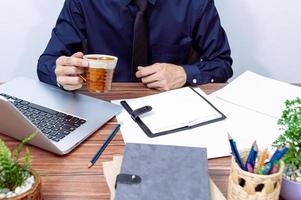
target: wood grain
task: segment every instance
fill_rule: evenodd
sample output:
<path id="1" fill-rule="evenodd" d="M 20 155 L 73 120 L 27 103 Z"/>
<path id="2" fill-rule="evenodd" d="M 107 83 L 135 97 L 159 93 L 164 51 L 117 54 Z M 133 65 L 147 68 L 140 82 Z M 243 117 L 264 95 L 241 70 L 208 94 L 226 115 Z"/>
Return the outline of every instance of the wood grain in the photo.
<path id="1" fill-rule="evenodd" d="M 107 161 L 112 159 L 113 155 L 123 154 L 124 148 L 124 144 L 122 136 L 120 132 L 116 136 L 93 167 L 88 170 L 87 164 L 116 124 L 116 119 L 113 119 L 105 125 L 68 155 L 62 156 L 55 155 L 32 146 L 30 146 L 34 169 L 41 174 L 42 178 L 43 195 L 45 200 L 55 199 L 62 200 L 71 200 L 95 199 L 108 200 L 110 195 L 105 179 L 103 175 L 102 162 Z M 104 94 L 93 94 L 89 93 L 84 89 L 80 90 L 81 93 L 98 98 L 108 100 L 139 97 L 152 94 L 158 93 L 158 91 L 147 89 L 141 84 L 135 83 L 114 83 L 111 91 Z M 209 170 L 210 176 L 224 194 L 226 196 L 227 185 L 230 166 L 230 157 L 214 159 L 209 160 Z M 225 86 L 223 84 L 207 84 L 200 87 L 208 94 Z M 15 148 L 18 143 L 16 140 L 1 134 L 0 138 L 6 141 L 10 148 Z"/>

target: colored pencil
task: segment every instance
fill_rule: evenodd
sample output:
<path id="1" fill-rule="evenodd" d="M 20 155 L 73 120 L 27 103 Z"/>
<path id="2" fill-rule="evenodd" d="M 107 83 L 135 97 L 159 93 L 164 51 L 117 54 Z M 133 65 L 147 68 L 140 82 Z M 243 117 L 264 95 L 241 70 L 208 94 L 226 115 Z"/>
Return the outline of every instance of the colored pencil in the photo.
<path id="1" fill-rule="evenodd" d="M 260 155 L 258 160 L 256 164 L 255 165 L 254 171 L 255 173 L 259 173 L 258 169 L 260 168 L 258 167 L 263 167 L 266 159 L 268 159 L 268 149 L 266 148 Z"/>
<path id="2" fill-rule="evenodd" d="M 120 124 L 117 124 L 117 125 L 113 130 L 109 136 L 103 144 L 99 149 L 92 159 L 91 160 L 89 164 L 88 163 L 88 168 L 92 167 L 98 159 L 102 153 L 112 140 L 119 130 L 120 128 Z"/>
<path id="3" fill-rule="evenodd" d="M 278 172 L 278 165 L 274 163 L 272 169 L 271 169 L 269 174 L 273 174 Z"/>
<path id="4" fill-rule="evenodd" d="M 246 169 L 247 167 L 247 165 L 250 164 L 252 159 L 253 159 L 254 153 L 254 148 L 256 141 L 254 141 L 249 152 L 249 154 L 246 161 L 245 166 Z"/>
<path id="5" fill-rule="evenodd" d="M 249 150 L 249 154 L 248 156 L 245 164 L 245 168 L 248 169 L 247 166 L 249 163 L 252 167 L 253 169 L 254 167 L 255 161 L 257 156 L 258 148 L 255 140 L 252 145 L 250 152 Z M 256 151 L 255 149 L 256 147 Z"/>
<path id="6" fill-rule="evenodd" d="M 249 163 L 247 163 L 246 167 L 248 172 L 253 173 L 254 173 L 254 170 L 251 164 Z"/>
<path id="7" fill-rule="evenodd" d="M 251 164 L 252 164 L 253 169 L 255 166 L 256 161 L 259 149 L 257 143 L 255 143 L 254 152 L 254 156 Z"/>
<path id="8" fill-rule="evenodd" d="M 278 154 L 277 156 L 277 160 L 280 160 L 288 150 L 290 146 L 288 143 Z"/>
<path id="9" fill-rule="evenodd" d="M 281 149 L 281 148 L 282 147 L 278 146 L 271 158 L 269 162 L 273 162 L 272 163 L 277 160 L 278 154 L 280 153 Z"/>
<path id="10" fill-rule="evenodd" d="M 273 162 L 269 162 L 263 169 L 262 171 L 263 175 L 268 175 L 273 166 Z"/>
<path id="11" fill-rule="evenodd" d="M 232 154 L 234 157 L 236 161 L 240 168 L 246 171 L 246 169 L 241 159 L 239 152 L 238 152 L 236 144 L 232 137 L 231 137 L 229 133 L 228 132 L 228 137 L 232 152 Z"/>

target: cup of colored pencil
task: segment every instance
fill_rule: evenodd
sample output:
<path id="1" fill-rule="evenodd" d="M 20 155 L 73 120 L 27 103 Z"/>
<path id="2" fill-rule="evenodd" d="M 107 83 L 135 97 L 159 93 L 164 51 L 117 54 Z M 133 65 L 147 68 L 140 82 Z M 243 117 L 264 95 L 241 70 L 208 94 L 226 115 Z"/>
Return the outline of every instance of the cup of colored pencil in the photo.
<path id="1" fill-rule="evenodd" d="M 237 144 L 230 135 L 228 135 L 232 153 L 231 172 L 230 172 L 228 188 L 228 200 L 251 199 L 256 199 L 260 200 L 267 199 L 279 199 L 280 192 L 282 179 L 282 174 L 284 170 L 284 163 L 281 159 L 287 151 L 289 147 L 289 145 L 282 147 L 277 148 L 274 153 L 270 154 L 268 150 L 269 149 L 259 150 L 255 140 L 249 149 L 245 149 L 238 152 Z"/>
<path id="2" fill-rule="evenodd" d="M 228 136 L 229 142 L 231 147 L 232 155 L 240 168 L 245 171 L 249 171 L 248 172 L 262 175 L 266 175 L 273 174 L 278 172 L 280 168 L 280 161 L 281 159 L 285 154 L 288 150 L 290 146 L 288 144 L 284 147 L 278 147 L 273 154 L 269 160 L 269 153 L 267 148 L 265 149 L 260 153 L 257 145 L 256 141 L 254 141 L 248 153 L 247 157 L 244 157 L 245 160 L 243 160 L 237 148 L 236 142 L 232 138 L 229 133 Z"/>

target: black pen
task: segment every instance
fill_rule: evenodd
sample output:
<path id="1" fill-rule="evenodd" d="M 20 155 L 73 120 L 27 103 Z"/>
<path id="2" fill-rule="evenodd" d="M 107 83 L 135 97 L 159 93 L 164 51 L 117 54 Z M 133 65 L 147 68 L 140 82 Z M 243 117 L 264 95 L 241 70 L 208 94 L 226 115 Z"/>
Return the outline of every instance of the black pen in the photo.
<path id="1" fill-rule="evenodd" d="M 98 159 L 102 153 L 108 145 L 112 140 L 119 130 L 120 128 L 120 124 L 117 124 L 117 125 L 111 133 L 104 143 L 99 149 L 98 151 L 94 156 L 88 165 L 88 168 L 92 167 Z"/>

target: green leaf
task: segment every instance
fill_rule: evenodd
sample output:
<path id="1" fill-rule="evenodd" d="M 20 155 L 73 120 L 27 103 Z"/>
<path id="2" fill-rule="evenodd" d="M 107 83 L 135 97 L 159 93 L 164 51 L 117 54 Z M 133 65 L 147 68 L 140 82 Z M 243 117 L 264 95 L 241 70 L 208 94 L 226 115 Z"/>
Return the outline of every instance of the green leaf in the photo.
<path id="1" fill-rule="evenodd" d="M 30 153 L 28 148 L 26 148 L 25 156 L 24 158 L 20 158 L 20 154 L 22 149 L 24 145 L 34 138 L 37 134 L 35 133 L 23 139 L 15 150 L 13 154 L 11 152 L 2 140 L 0 138 L 0 188 L 7 188 L 11 190 L 13 190 L 17 187 L 22 185 L 25 180 L 29 175 L 29 171 L 31 167 L 31 160 Z M 23 162 L 23 165 L 19 164 Z"/>
<path id="2" fill-rule="evenodd" d="M 22 140 L 21 143 L 20 143 L 15 151 L 14 156 L 15 154 L 16 159 L 18 159 L 21 151 L 24 145 L 34 138 L 37 134 L 38 133 L 34 133 L 30 135 Z"/>
<path id="3" fill-rule="evenodd" d="M 290 143 L 290 147 L 287 153 L 285 154 L 284 159 L 285 163 L 293 165 L 299 167 L 301 166 L 301 100 L 298 96 L 296 99 L 290 100 L 286 100 L 285 103 L 285 109 L 282 114 L 281 118 L 278 120 L 278 124 L 281 125 L 280 130 L 284 131 L 277 139 L 273 144 L 273 146 L 275 146 L 279 145 L 283 146 Z"/>
<path id="4" fill-rule="evenodd" d="M 26 153 L 25 158 L 24 169 L 26 170 L 30 170 L 31 166 L 31 160 L 29 148 L 26 148 Z"/>
<path id="5" fill-rule="evenodd" d="M 11 157 L 11 153 L 9 149 L 5 144 L 4 141 L 3 142 L 0 138 L 0 158 L 3 156 L 7 157 Z"/>

